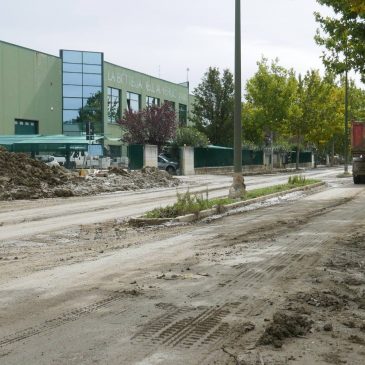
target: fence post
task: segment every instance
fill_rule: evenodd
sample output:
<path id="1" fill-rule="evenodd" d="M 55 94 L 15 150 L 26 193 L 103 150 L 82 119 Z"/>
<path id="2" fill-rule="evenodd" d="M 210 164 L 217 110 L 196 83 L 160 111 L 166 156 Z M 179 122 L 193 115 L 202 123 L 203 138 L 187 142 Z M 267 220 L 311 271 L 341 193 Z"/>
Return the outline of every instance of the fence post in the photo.
<path id="1" fill-rule="evenodd" d="M 195 175 L 194 160 L 194 148 L 185 146 L 180 148 L 180 170 L 182 175 Z"/>

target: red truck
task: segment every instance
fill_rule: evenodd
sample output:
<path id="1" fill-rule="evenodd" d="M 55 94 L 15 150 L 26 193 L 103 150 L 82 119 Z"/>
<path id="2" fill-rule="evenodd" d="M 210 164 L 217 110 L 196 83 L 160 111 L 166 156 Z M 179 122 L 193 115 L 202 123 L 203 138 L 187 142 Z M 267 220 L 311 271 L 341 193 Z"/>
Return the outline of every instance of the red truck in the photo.
<path id="1" fill-rule="evenodd" d="M 351 144 L 352 159 L 353 179 L 354 184 L 358 184 L 365 181 L 365 122 L 353 121 L 352 123 Z"/>

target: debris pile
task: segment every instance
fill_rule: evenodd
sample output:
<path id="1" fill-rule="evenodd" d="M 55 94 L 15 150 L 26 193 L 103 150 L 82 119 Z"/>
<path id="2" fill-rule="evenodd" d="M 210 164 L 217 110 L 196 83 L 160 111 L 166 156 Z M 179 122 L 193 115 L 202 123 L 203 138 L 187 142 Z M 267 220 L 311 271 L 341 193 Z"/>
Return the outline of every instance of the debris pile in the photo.
<path id="1" fill-rule="evenodd" d="M 58 197 L 64 197 L 90 195 L 107 192 L 177 186 L 180 181 L 170 176 L 166 171 L 161 171 L 156 168 L 145 168 L 140 171 L 130 171 L 118 168 L 112 168 L 108 171 L 101 173 L 97 171 L 91 174 L 86 173 L 83 177 L 77 172 L 73 172 L 58 166 L 49 167 L 44 163 L 33 159 L 26 154 L 9 152 L 0 146 L 0 200 L 31 199 Z"/>

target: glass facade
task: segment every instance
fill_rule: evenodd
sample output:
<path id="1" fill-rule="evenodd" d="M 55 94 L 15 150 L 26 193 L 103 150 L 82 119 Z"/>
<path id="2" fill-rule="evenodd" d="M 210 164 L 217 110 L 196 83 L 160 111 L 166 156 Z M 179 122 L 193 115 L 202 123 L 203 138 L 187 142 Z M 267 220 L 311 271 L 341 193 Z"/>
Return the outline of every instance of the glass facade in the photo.
<path id="1" fill-rule="evenodd" d="M 119 89 L 108 87 L 107 91 L 108 101 L 108 122 L 111 123 L 117 123 L 115 122 L 121 118 L 120 114 L 121 94 L 121 90 Z"/>
<path id="2" fill-rule="evenodd" d="M 187 105 L 181 104 L 179 104 L 179 125 L 182 126 L 186 126 L 187 124 Z"/>
<path id="3" fill-rule="evenodd" d="M 89 122 L 93 123 L 94 130 L 96 134 L 103 134 L 103 111 L 102 113 L 103 101 L 102 74 L 103 70 L 103 54 L 98 52 L 90 52 L 61 50 L 62 63 L 63 111 L 63 133 L 70 135 L 80 135 L 85 133 L 86 125 Z"/>
<path id="4" fill-rule="evenodd" d="M 127 92 L 127 106 L 129 111 L 133 111 L 135 112 L 140 111 L 141 107 L 141 96 L 138 94 L 133 93 L 131 92 Z"/>
<path id="5" fill-rule="evenodd" d="M 160 106 L 160 100 L 159 98 L 147 96 L 146 99 L 146 105 L 147 107 L 152 106 Z"/>

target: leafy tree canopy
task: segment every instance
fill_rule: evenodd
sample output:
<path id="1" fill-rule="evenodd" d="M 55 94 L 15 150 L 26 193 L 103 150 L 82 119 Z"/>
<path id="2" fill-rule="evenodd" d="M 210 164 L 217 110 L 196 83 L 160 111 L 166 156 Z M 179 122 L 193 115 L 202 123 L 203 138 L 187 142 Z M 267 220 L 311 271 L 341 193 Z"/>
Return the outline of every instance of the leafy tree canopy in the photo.
<path id="1" fill-rule="evenodd" d="M 334 11 L 334 17 L 325 17 L 316 11 L 315 17 L 320 26 L 322 33 L 318 30 L 315 39 L 317 43 L 327 49 L 327 53 L 323 53 L 323 59 L 325 66 L 338 74 L 352 69 L 360 73 L 362 80 L 365 81 L 365 4 L 363 0 L 316 0 L 319 4 L 327 6 Z"/>
<path id="2" fill-rule="evenodd" d="M 292 105 L 292 101 L 295 96 L 295 92 L 297 87 L 297 83 L 294 72 L 286 69 L 278 64 L 278 60 L 272 61 L 270 65 L 267 59 L 263 58 L 258 64 L 258 70 L 252 78 L 247 81 L 246 90 L 246 98 L 247 102 L 245 109 L 249 112 L 254 123 L 253 125 L 244 125 L 244 139 L 250 139 L 249 133 L 253 134 L 258 133 L 253 131 L 249 132 L 247 130 L 249 127 L 258 128 L 261 132 L 261 139 L 271 134 L 280 135 L 283 131 L 285 127 L 285 122 L 288 118 L 290 106 Z"/>
<path id="3" fill-rule="evenodd" d="M 203 133 L 199 131 L 195 128 L 189 126 L 187 127 L 181 127 L 177 129 L 175 138 L 172 144 L 180 147 L 185 145 L 187 146 L 198 147 L 205 147 L 209 144 L 209 140 L 207 136 Z"/>
<path id="4" fill-rule="evenodd" d="M 143 110 L 138 112 L 134 112 L 129 110 L 125 110 L 123 117 L 118 123 L 124 132 L 122 139 L 125 142 L 135 144 L 153 144 L 160 147 L 162 146 L 175 137 L 176 129 L 176 116 L 175 112 L 168 103 L 165 103 L 161 106 L 150 106 Z"/>
<path id="5" fill-rule="evenodd" d="M 218 68 L 210 67 L 204 76 L 201 82 L 194 91 L 194 102 L 193 106 L 194 114 L 192 120 L 197 129 L 208 137 L 212 144 L 221 145 L 233 145 L 233 127 L 234 105 L 234 85 L 232 73 L 227 69 L 221 74 Z"/>

